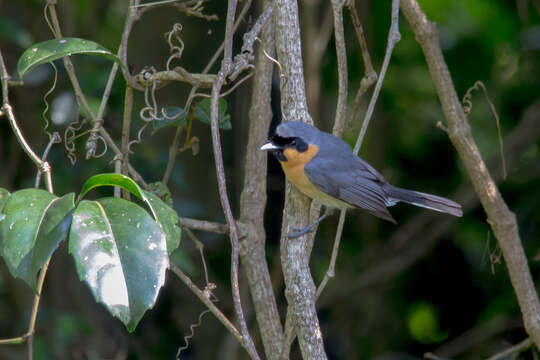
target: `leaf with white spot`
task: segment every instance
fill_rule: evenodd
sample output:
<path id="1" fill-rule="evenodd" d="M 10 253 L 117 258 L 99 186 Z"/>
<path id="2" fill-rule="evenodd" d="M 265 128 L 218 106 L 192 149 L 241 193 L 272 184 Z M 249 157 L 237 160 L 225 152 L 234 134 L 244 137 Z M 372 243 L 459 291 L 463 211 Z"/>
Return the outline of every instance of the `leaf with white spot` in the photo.
<path id="1" fill-rule="evenodd" d="M 146 211 L 136 204 L 117 198 L 106 198 L 96 201 L 82 201 L 75 210 L 69 238 L 69 250 L 74 258 L 79 278 L 87 283 L 97 301 L 103 303 L 112 315 L 121 320 L 129 331 L 133 331 L 145 312 L 154 305 L 160 288 L 164 283 L 166 270 L 169 264 L 168 259 L 166 237 L 163 231 Z"/>
<path id="2" fill-rule="evenodd" d="M 170 254 L 179 246 L 181 235 L 181 230 L 178 224 L 179 220 L 177 213 L 157 196 L 150 192 L 141 189 L 134 180 L 124 175 L 116 173 L 106 173 L 95 175 L 88 179 L 83 186 L 79 198 L 81 198 L 94 188 L 104 186 L 117 186 L 128 191 L 146 203 L 150 209 L 154 219 L 164 232 L 166 236 L 168 253 Z"/>
<path id="3" fill-rule="evenodd" d="M 38 65 L 48 63 L 67 56 L 78 54 L 97 55 L 116 62 L 125 70 L 124 66 L 118 57 L 99 44 L 89 40 L 77 38 L 64 38 L 60 39 L 54 39 L 38 43 L 31 46 L 23 52 L 17 64 L 17 69 L 20 79 L 23 79 L 24 75 Z"/>

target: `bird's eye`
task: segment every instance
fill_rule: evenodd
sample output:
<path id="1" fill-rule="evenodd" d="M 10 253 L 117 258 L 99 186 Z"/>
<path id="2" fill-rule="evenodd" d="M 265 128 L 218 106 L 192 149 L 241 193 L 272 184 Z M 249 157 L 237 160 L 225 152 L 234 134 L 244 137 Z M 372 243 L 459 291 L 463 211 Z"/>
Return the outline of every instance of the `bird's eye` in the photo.
<path id="1" fill-rule="evenodd" d="M 295 141 L 295 145 L 296 149 L 300 152 L 306 152 L 304 151 L 308 150 L 308 145 L 300 138 L 298 138 L 298 141 Z"/>
<path id="2" fill-rule="evenodd" d="M 296 145 L 296 139 L 293 138 L 290 143 L 293 147 L 294 146 Z"/>

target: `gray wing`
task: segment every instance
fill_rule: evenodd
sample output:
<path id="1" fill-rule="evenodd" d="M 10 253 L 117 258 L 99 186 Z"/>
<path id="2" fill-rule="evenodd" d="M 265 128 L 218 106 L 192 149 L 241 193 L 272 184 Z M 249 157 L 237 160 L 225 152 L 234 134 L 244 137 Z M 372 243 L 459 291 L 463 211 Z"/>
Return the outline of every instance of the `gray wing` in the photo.
<path id="1" fill-rule="evenodd" d="M 326 154 L 319 152 L 305 167 L 305 172 L 310 181 L 322 191 L 351 205 L 365 209 L 374 215 L 395 223 L 395 221 L 387 210 L 387 197 L 381 186 L 386 183 L 383 177 L 367 163 L 353 154 L 348 152 L 339 152 L 339 161 L 335 161 L 335 155 L 325 156 Z"/>

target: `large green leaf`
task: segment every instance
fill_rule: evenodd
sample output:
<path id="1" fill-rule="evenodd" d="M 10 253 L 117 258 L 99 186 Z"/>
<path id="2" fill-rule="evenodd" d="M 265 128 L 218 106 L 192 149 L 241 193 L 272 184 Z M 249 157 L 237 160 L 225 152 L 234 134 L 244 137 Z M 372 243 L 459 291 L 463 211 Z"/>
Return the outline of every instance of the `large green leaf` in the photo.
<path id="1" fill-rule="evenodd" d="M 92 41 L 78 38 L 64 38 L 49 40 L 35 44 L 25 50 L 19 59 L 17 66 L 17 70 L 20 78 L 23 79 L 24 75 L 38 65 L 51 62 L 58 59 L 75 54 L 84 54 L 101 56 L 116 62 L 125 70 L 124 66 L 118 57 L 102 46 Z"/>
<path id="2" fill-rule="evenodd" d="M 166 236 L 168 254 L 170 255 L 180 244 L 181 236 L 181 229 L 178 224 L 179 220 L 178 214 L 170 207 L 166 204 L 156 195 L 150 192 L 142 190 L 152 211 L 155 219 L 158 224 L 164 232 Z"/>
<path id="3" fill-rule="evenodd" d="M 135 181 L 125 175 L 115 173 L 101 174 L 93 176 L 85 182 L 81 191 L 80 199 L 89 191 L 94 188 L 102 186 L 117 186 L 129 191 L 147 204 L 155 220 L 165 233 L 167 240 L 167 248 L 169 254 L 179 246 L 181 231 L 177 221 L 179 221 L 177 213 L 157 196 L 150 192 L 144 191 L 137 185 Z"/>
<path id="4" fill-rule="evenodd" d="M 165 272 L 168 266 L 167 244 L 164 233 L 148 213 L 136 204 L 117 198 L 105 198 L 98 201 L 82 201 L 75 210 L 69 240 L 69 249 L 74 258 L 80 279 L 86 282 L 97 300 L 105 305 L 112 315 L 121 320 L 129 331 L 133 331 L 145 312 L 154 305 L 159 291 L 165 280 Z"/>
<path id="5" fill-rule="evenodd" d="M 2 240 L 0 254 L 5 260 L 11 273 L 15 276 L 22 279 L 36 291 L 36 276 L 38 272 L 57 247 L 59 243 L 66 238 L 71 218 L 71 211 L 74 206 L 74 194 L 68 194 L 59 198 L 43 190 L 35 189 L 25 189 L 14 193 L 7 201 L 3 210 L 6 217 L 0 224 L 0 236 Z"/>
<path id="6" fill-rule="evenodd" d="M 196 103 L 195 117 L 199 120 L 207 124 L 211 124 L 211 99 L 206 98 Z M 220 98 L 218 102 L 218 123 L 220 128 L 226 130 L 233 129 L 230 121 L 230 116 L 227 112 L 227 103 L 225 99 Z"/>

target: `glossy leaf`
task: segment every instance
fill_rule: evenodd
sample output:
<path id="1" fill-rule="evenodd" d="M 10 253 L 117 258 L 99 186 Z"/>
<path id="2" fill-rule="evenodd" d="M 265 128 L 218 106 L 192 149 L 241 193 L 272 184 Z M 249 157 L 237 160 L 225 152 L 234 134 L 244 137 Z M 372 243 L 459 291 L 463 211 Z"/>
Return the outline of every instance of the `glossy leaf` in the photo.
<path id="1" fill-rule="evenodd" d="M 143 190 L 130 178 L 125 175 L 114 173 L 96 175 L 87 180 L 81 191 L 80 198 L 82 198 L 87 192 L 96 187 L 103 186 L 117 186 L 129 191 L 147 204 L 155 220 L 165 233 L 167 238 L 167 246 L 169 254 L 179 246 L 181 231 L 178 225 L 178 216 L 174 210 L 165 203 L 157 196 L 152 193 Z"/>
<path id="2" fill-rule="evenodd" d="M 168 267 L 167 245 L 164 233 L 148 213 L 136 204 L 117 198 L 105 198 L 98 201 L 82 201 L 75 210 L 69 240 L 69 251 L 74 257 L 79 278 L 87 283 L 97 301 L 103 303 L 112 315 L 121 320 L 129 331 L 133 331 L 145 312 L 154 305 L 159 291 L 165 280 L 165 272 Z"/>
<path id="3" fill-rule="evenodd" d="M 170 106 L 165 108 L 165 113 L 167 117 L 161 120 L 153 120 L 152 123 L 153 130 L 154 132 L 162 128 L 170 126 L 178 126 L 182 127 L 187 125 L 187 112 L 184 112 L 182 108 Z"/>
<path id="4" fill-rule="evenodd" d="M 150 192 L 142 190 L 143 191 L 157 223 L 166 235 L 167 249 L 169 255 L 179 246 L 181 238 L 181 229 L 178 223 L 179 219 L 178 214 L 170 207 L 166 204 L 156 195 Z"/>
<path id="5" fill-rule="evenodd" d="M 195 117 L 199 120 L 205 123 L 210 125 L 211 121 L 211 99 L 206 98 L 197 103 L 195 113 Z M 230 121 L 230 115 L 226 113 L 227 111 L 227 103 L 225 99 L 220 98 L 218 102 L 218 121 L 220 129 L 229 130 L 233 128 Z"/>
<path id="6" fill-rule="evenodd" d="M 106 173 L 102 174 L 95 175 L 88 179 L 83 186 L 79 195 L 79 199 L 83 198 L 89 191 L 97 187 L 104 186 L 115 186 L 120 187 L 128 191 L 142 200 L 144 200 L 144 196 L 141 189 L 136 183 L 136 182 L 127 176 L 121 174 L 115 173 Z"/>
<path id="7" fill-rule="evenodd" d="M 24 75 L 38 65 L 50 62 L 70 55 L 77 54 L 98 55 L 116 62 L 125 70 L 124 66 L 118 57 L 100 45 L 92 41 L 78 38 L 64 38 L 60 39 L 53 39 L 35 44 L 25 50 L 19 59 L 17 66 L 17 70 L 20 78 L 22 79 Z"/>
<path id="8" fill-rule="evenodd" d="M 0 237 L 2 241 L 0 253 L 5 260 L 11 273 L 15 276 L 21 278 L 36 291 L 36 275 L 57 247 L 59 243 L 66 238 L 71 219 L 70 212 L 74 206 L 74 194 L 69 194 L 59 198 L 43 190 L 35 189 L 26 189 L 14 193 L 6 203 L 3 211 L 6 217 L 0 224 Z"/>

